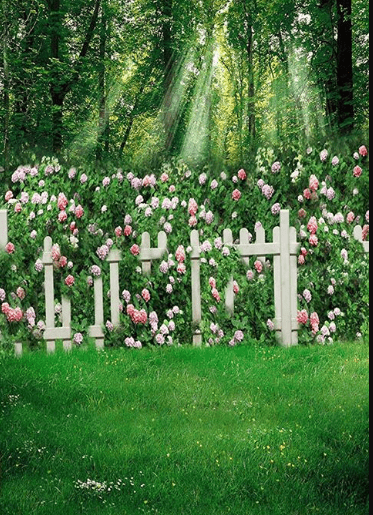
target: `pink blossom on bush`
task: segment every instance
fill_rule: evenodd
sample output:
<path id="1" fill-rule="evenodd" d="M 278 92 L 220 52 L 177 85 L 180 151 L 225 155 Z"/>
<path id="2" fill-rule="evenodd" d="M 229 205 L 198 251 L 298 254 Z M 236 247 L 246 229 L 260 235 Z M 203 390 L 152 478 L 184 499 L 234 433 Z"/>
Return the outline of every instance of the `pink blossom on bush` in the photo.
<path id="1" fill-rule="evenodd" d="M 214 179 L 211 183 L 210 187 L 211 187 L 212 190 L 214 190 L 218 187 L 218 183 L 217 180 Z"/>
<path id="2" fill-rule="evenodd" d="M 186 257 L 185 252 L 184 246 L 180 245 L 177 249 L 175 255 L 176 260 L 180 263 L 184 262 Z"/>
<path id="3" fill-rule="evenodd" d="M 303 193 L 303 197 L 308 200 L 312 199 L 311 198 L 311 190 L 308 188 L 306 188 Z"/>
<path id="4" fill-rule="evenodd" d="M 135 256 L 139 255 L 140 253 L 140 247 L 136 244 L 134 244 L 130 249 L 131 254 Z"/>
<path id="5" fill-rule="evenodd" d="M 241 197 L 241 192 L 237 189 L 235 189 L 232 193 L 232 199 L 236 201 L 238 201 Z"/>
<path id="6" fill-rule="evenodd" d="M 301 219 L 306 217 L 307 216 L 307 212 L 302 208 L 298 211 L 298 217 L 301 218 Z"/>
<path id="7" fill-rule="evenodd" d="M 250 281 L 254 279 L 254 274 L 252 270 L 248 270 L 246 274 L 247 279 Z"/>
<path id="8" fill-rule="evenodd" d="M 20 202 L 17 202 L 15 205 L 14 210 L 16 213 L 20 213 L 22 210 L 22 206 Z"/>
<path id="9" fill-rule="evenodd" d="M 254 266 L 255 270 L 259 273 L 261 273 L 263 269 L 263 265 L 261 261 L 260 260 L 256 260 L 254 264 Z"/>
<path id="10" fill-rule="evenodd" d="M 362 240 L 365 241 L 367 240 L 369 233 L 369 225 L 365 224 L 363 227 L 362 234 Z"/>
<path id="11" fill-rule="evenodd" d="M 362 174 L 362 170 L 360 166 L 356 166 L 353 171 L 353 173 L 354 177 L 358 177 L 357 178 L 361 176 Z"/>
<path id="12" fill-rule="evenodd" d="M 311 175 L 309 179 L 309 188 L 311 191 L 315 191 L 317 190 L 319 186 L 319 182 L 316 176 L 315 175 Z"/>
<path id="13" fill-rule="evenodd" d="M 305 263 L 305 257 L 303 255 L 299 255 L 298 258 L 298 264 L 300 265 L 304 265 Z"/>
<path id="14" fill-rule="evenodd" d="M 74 334 L 73 341 L 76 345 L 81 345 L 83 341 L 83 337 L 82 333 L 79 332 Z"/>
<path id="15" fill-rule="evenodd" d="M 238 174 L 237 174 L 239 179 L 241 180 L 245 180 L 247 177 L 247 175 L 244 169 L 240 169 L 242 170 L 239 170 Z"/>
<path id="16" fill-rule="evenodd" d="M 273 215 L 277 215 L 279 214 L 281 210 L 281 206 L 280 203 L 276 203 L 272 206 L 271 211 Z"/>
<path id="17" fill-rule="evenodd" d="M 105 325 L 109 332 L 112 332 L 114 330 L 114 326 L 111 321 L 108 320 Z"/>
<path id="18" fill-rule="evenodd" d="M 355 215 L 352 211 L 348 213 L 346 219 L 347 223 L 350 224 L 354 221 L 355 217 Z"/>
<path id="19" fill-rule="evenodd" d="M 106 245 L 102 245 L 101 247 L 97 248 L 96 253 L 98 256 L 102 261 L 105 260 L 105 259 L 109 253 L 109 247 Z"/>
<path id="20" fill-rule="evenodd" d="M 75 215 L 78 219 L 82 218 L 82 217 L 84 214 L 84 210 L 82 206 L 80 205 L 78 205 L 75 209 Z"/>
<path id="21" fill-rule="evenodd" d="M 271 168 L 272 173 L 278 173 L 281 169 L 281 163 L 277 161 L 275 162 L 274 162 Z"/>
<path id="22" fill-rule="evenodd" d="M 177 272 L 180 274 L 185 274 L 186 272 L 186 267 L 184 263 L 180 262 L 177 267 Z"/>
<path id="23" fill-rule="evenodd" d="M 311 234 L 310 239 L 309 237 L 309 241 L 310 245 L 316 247 L 318 244 L 318 239 L 316 235 L 315 234 Z"/>
<path id="24" fill-rule="evenodd" d="M 67 214 L 66 211 L 60 211 L 58 215 L 58 221 L 61 223 L 65 222 L 67 218 Z"/>
<path id="25" fill-rule="evenodd" d="M 268 319 L 266 324 L 270 331 L 274 331 L 275 330 L 275 326 L 272 320 L 270 319 Z"/>
<path id="26" fill-rule="evenodd" d="M 221 299 L 218 291 L 216 288 L 212 288 L 211 292 L 212 294 L 212 295 L 217 302 L 220 302 Z"/>
<path id="27" fill-rule="evenodd" d="M 320 160 L 323 162 L 325 162 L 329 154 L 327 150 L 325 149 L 321 151 L 320 156 Z"/>
<path id="28" fill-rule="evenodd" d="M 297 316 L 297 322 L 304 325 L 307 323 L 308 319 L 308 314 L 306 310 L 304 309 L 305 310 L 298 311 Z"/>
<path id="29" fill-rule="evenodd" d="M 316 217 L 312 216 L 309 221 L 307 225 L 307 228 L 311 234 L 315 234 L 317 232 L 318 226 L 317 222 Z"/>
<path id="30" fill-rule="evenodd" d="M 332 164 L 333 166 L 337 166 L 339 163 L 339 158 L 336 156 L 334 156 L 332 160 Z"/>
<path id="31" fill-rule="evenodd" d="M 359 154 L 364 157 L 367 156 L 368 152 L 366 146 L 364 145 L 359 148 Z"/>
<path id="32" fill-rule="evenodd" d="M 19 299 L 23 300 L 25 297 L 26 293 L 24 289 L 25 288 L 19 287 L 18 287 L 16 291 L 16 294 Z"/>
<path id="33" fill-rule="evenodd" d="M 149 302 L 149 301 L 151 297 L 149 290 L 144 288 L 142 291 L 141 295 L 142 297 L 145 301 L 145 302 Z"/>
<path id="34" fill-rule="evenodd" d="M 274 189 L 273 186 L 267 185 L 269 184 L 264 184 L 262 188 L 262 192 L 265 197 L 269 200 L 271 199 L 274 193 Z"/>
<path id="35" fill-rule="evenodd" d="M 240 290 L 238 283 L 235 280 L 233 283 L 233 288 L 234 294 L 238 294 Z"/>
<path id="36" fill-rule="evenodd" d="M 67 286 L 70 287 L 74 284 L 75 280 L 73 276 L 72 275 L 68 275 L 65 279 L 65 281 L 64 281 Z"/>
<path id="37" fill-rule="evenodd" d="M 188 211 L 191 216 L 195 216 L 198 210 L 198 205 L 196 201 L 192 198 L 190 198 L 189 201 L 188 207 Z"/>
<path id="38" fill-rule="evenodd" d="M 241 330 L 237 330 L 234 335 L 234 340 L 238 342 L 241 342 L 244 338 L 244 334 Z"/>
<path id="39" fill-rule="evenodd" d="M 6 252 L 9 254 L 13 254 L 15 251 L 15 247 L 13 243 L 12 242 L 8 242 L 5 247 Z"/>
<path id="40" fill-rule="evenodd" d="M 303 292 L 303 297 L 306 301 L 308 303 L 312 300 L 312 296 L 310 291 L 307 289 L 306 288 Z"/>
<path id="41" fill-rule="evenodd" d="M 68 200 L 65 195 L 64 193 L 59 193 L 57 201 L 58 208 L 62 211 L 66 208 L 68 204 Z"/>
<path id="42" fill-rule="evenodd" d="M 5 195 L 5 201 L 7 202 L 11 199 L 13 198 L 13 192 L 10 190 L 8 190 Z"/>
<path id="43" fill-rule="evenodd" d="M 196 226 L 198 221 L 197 220 L 196 216 L 191 216 L 189 219 L 188 224 L 190 227 L 194 227 Z"/>

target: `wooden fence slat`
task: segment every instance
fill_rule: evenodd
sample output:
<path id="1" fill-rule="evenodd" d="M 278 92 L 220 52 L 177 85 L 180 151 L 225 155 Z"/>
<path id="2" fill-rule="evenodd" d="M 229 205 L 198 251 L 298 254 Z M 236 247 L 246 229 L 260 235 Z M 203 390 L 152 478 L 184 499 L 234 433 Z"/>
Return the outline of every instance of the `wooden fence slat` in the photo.
<path id="1" fill-rule="evenodd" d="M 8 235 L 7 210 L 0 210 L 0 249 L 4 250 L 8 242 Z"/>
<path id="2" fill-rule="evenodd" d="M 242 261 L 248 268 L 249 264 L 249 257 L 243 251 L 244 248 L 249 247 L 250 243 L 249 230 L 243 227 L 240 231 L 240 242 L 238 246 L 238 250 L 242 257 Z"/>
<path id="3" fill-rule="evenodd" d="M 228 284 L 225 291 L 225 306 L 226 310 L 230 315 L 234 315 L 234 300 L 233 281 L 234 281 L 233 277 L 229 277 Z M 231 246 L 233 245 L 233 237 L 231 229 L 225 229 L 223 232 L 223 241 L 224 245 Z"/>
<path id="4" fill-rule="evenodd" d="M 201 306 L 200 268 L 200 255 L 199 234 L 197 230 L 193 230 L 191 233 L 190 238 L 192 250 L 191 255 L 191 273 L 192 307 L 193 337 L 193 345 L 198 346 L 202 346 L 202 337 L 200 329 L 200 325 L 202 317 Z"/>
<path id="5" fill-rule="evenodd" d="M 289 229 L 289 211 L 285 210 L 281 210 L 280 215 L 280 249 L 281 271 L 281 302 L 282 306 L 281 310 L 282 314 L 281 319 L 281 345 L 287 347 L 291 345 L 291 335 L 292 331 L 291 316 L 291 303 L 290 272 L 290 266 Z"/>
<path id="6" fill-rule="evenodd" d="M 255 229 L 256 235 L 256 239 L 255 243 L 258 245 L 257 250 L 257 259 L 262 262 L 263 266 L 265 264 L 265 260 L 266 260 L 265 254 L 268 254 L 268 244 L 265 244 L 265 231 L 263 227 L 264 226 L 260 226 Z M 261 244 L 263 244 L 263 247 L 261 247 Z M 263 251 L 263 256 L 262 254 Z"/>
<path id="7" fill-rule="evenodd" d="M 119 324 L 120 301 L 119 294 L 119 263 L 121 259 L 121 255 L 120 250 L 114 249 L 110 251 L 107 260 L 110 265 L 110 293 L 111 315 L 111 321 L 116 328 Z"/>
<path id="8" fill-rule="evenodd" d="M 104 348 L 104 335 L 102 327 L 104 322 L 103 292 L 103 284 L 102 277 L 94 277 L 94 293 L 95 315 L 95 320 L 94 325 L 89 326 L 89 336 L 95 338 L 95 344 L 97 349 L 101 349 Z"/>
<path id="9" fill-rule="evenodd" d="M 282 317 L 281 302 L 282 304 L 281 295 L 281 261 L 280 254 L 276 253 L 273 258 L 274 288 L 274 295 L 275 317 L 274 323 L 277 334 L 278 341 L 281 341 L 281 327 Z M 280 247 L 280 227 L 276 226 L 273 230 L 273 240 L 274 244 Z"/>
<path id="10" fill-rule="evenodd" d="M 298 334 L 297 311 L 297 307 L 298 303 L 297 298 L 297 254 L 292 254 L 290 251 L 290 292 L 291 314 L 291 345 L 293 346 L 298 344 Z M 301 245 L 296 243 L 297 234 L 295 227 L 290 227 L 289 232 L 289 245 L 295 244 L 299 247 Z"/>

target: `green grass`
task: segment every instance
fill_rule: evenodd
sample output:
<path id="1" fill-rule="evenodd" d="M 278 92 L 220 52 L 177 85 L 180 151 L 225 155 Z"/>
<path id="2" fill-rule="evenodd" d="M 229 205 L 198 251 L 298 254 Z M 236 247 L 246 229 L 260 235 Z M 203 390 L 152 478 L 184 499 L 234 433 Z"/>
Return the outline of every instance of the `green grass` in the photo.
<path id="1" fill-rule="evenodd" d="M 368 343 L 356 344 L 336 344 L 330 347 L 299 347 L 287 349 L 254 345 L 234 348 L 176 348 L 135 351 L 121 349 L 100 352 L 78 349 L 69 354 L 59 351 L 54 356 L 41 352 L 0 360 L 0 515 L 75 515 L 80 513 L 123 515 L 148 514 L 171 515 L 304 515 L 318 513 L 322 515 L 368 515 Z M 76 486 L 89 480 L 107 483 L 104 491 Z"/>

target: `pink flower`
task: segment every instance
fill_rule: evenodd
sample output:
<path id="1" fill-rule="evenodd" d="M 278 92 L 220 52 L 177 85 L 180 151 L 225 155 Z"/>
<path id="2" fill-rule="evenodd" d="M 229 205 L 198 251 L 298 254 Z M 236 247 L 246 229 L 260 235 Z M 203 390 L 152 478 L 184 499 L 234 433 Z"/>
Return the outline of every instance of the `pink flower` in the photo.
<path id="1" fill-rule="evenodd" d="M 21 203 L 17 202 L 15 205 L 14 210 L 16 213 L 20 213 L 22 211 L 22 207 Z"/>
<path id="2" fill-rule="evenodd" d="M 216 288 L 212 288 L 212 292 L 211 290 L 212 295 L 217 302 L 220 302 L 221 299 L 218 291 Z"/>
<path id="3" fill-rule="evenodd" d="M 83 341 L 83 337 L 82 333 L 79 332 L 74 334 L 73 341 L 76 345 L 81 345 L 81 344 Z"/>
<path id="4" fill-rule="evenodd" d="M 237 174 L 239 179 L 241 180 L 245 180 L 247 177 L 247 175 L 244 169 L 240 169 L 242 170 L 239 170 L 238 174 Z"/>
<path id="5" fill-rule="evenodd" d="M 191 216 L 195 216 L 198 210 L 198 205 L 196 201 L 192 198 L 189 201 L 188 207 L 188 211 Z"/>
<path id="6" fill-rule="evenodd" d="M 275 329 L 275 326 L 272 320 L 268 319 L 267 322 L 267 324 L 266 324 L 268 328 L 272 331 L 276 330 Z"/>
<path id="7" fill-rule="evenodd" d="M 356 166 L 353 171 L 353 175 L 356 177 L 360 177 L 362 175 L 362 171 L 361 167 L 357 166 Z"/>
<path id="8" fill-rule="evenodd" d="M 13 198 L 13 192 L 9 190 L 8 190 L 5 195 L 5 201 L 7 202 L 11 199 Z"/>
<path id="9" fill-rule="evenodd" d="M 122 228 L 119 226 L 115 228 L 114 232 L 117 237 L 120 237 L 122 234 Z"/>
<path id="10" fill-rule="evenodd" d="M 237 189 L 235 189 L 232 193 L 232 199 L 236 201 L 238 201 L 241 197 L 241 192 Z"/>
<path id="11" fill-rule="evenodd" d="M 60 210 L 62 211 L 66 208 L 68 204 L 68 200 L 64 194 L 65 193 L 59 193 L 57 201 L 57 204 Z"/>
<path id="12" fill-rule="evenodd" d="M 350 224 L 354 221 L 355 217 L 355 215 L 352 211 L 348 213 L 346 219 L 347 223 Z"/>
<path id="13" fill-rule="evenodd" d="M 359 148 L 359 154 L 364 157 L 367 156 L 368 152 L 366 147 L 364 145 Z"/>
<path id="14" fill-rule="evenodd" d="M 303 255 L 299 255 L 298 260 L 298 264 L 300 265 L 304 265 L 305 263 L 305 257 Z"/>
<path id="15" fill-rule="evenodd" d="M 273 215 L 277 215 L 279 214 L 281 210 L 281 206 L 280 203 L 276 203 L 272 206 L 271 211 Z"/>
<path id="16" fill-rule="evenodd" d="M 235 280 L 233 283 L 233 288 L 234 294 L 238 294 L 240 290 L 238 283 Z"/>
<path id="17" fill-rule="evenodd" d="M 186 272 L 186 267 L 184 263 L 180 262 L 177 267 L 177 272 L 180 274 L 185 274 Z"/>
<path id="18" fill-rule="evenodd" d="M 61 256 L 58 262 L 58 265 L 61 269 L 62 268 L 66 266 L 68 261 L 66 257 L 65 256 Z"/>
<path id="19" fill-rule="evenodd" d="M 209 284 L 211 288 L 216 288 L 216 282 L 214 278 L 212 277 L 210 277 L 209 280 Z"/>
<path id="20" fill-rule="evenodd" d="M 263 265 L 261 261 L 260 260 L 256 260 L 254 264 L 255 269 L 259 274 L 261 273 L 263 269 Z"/>
<path id="21" fill-rule="evenodd" d="M 215 179 L 211 182 L 211 185 L 210 186 L 212 190 L 214 190 L 218 187 L 218 183 Z"/>
<path id="22" fill-rule="evenodd" d="M 369 234 L 369 225 L 365 224 L 363 227 L 362 234 L 362 240 L 365 241 L 366 241 Z"/>
<path id="23" fill-rule="evenodd" d="M 297 322 L 304 325 L 307 323 L 308 319 L 308 314 L 306 310 L 305 309 L 301 311 L 298 311 L 297 316 Z"/>
<path id="24" fill-rule="evenodd" d="M 194 227 L 196 226 L 198 221 L 197 220 L 196 216 L 191 216 L 189 219 L 188 223 L 190 227 Z"/>
<path id="25" fill-rule="evenodd" d="M 151 298 L 150 293 L 147 289 L 143 288 L 145 289 L 143 289 L 141 294 L 143 298 L 146 301 L 144 302 L 149 302 L 150 298 Z"/>
<path id="26" fill-rule="evenodd" d="M 303 197 L 307 199 L 307 200 L 311 199 L 311 191 L 308 187 L 307 189 L 305 189 L 303 193 Z"/>
<path id="27" fill-rule="evenodd" d="M 109 332 L 112 332 L 114 330 L 114 326 L 111 321 L 108 320 L 105 325 Z"/>
<path id="28" fill-rule="evenodd" d="M 311 191 L 315 191 L 317 190 L 319 186 L 319 182 L 316 176 L 315 175 L 311 175 L 309 179 L 309 188 Z"/>
<path id="29" fill-rule="evenodd" d="M 281 169 L 281 163 L 277 161 L 274 163 L 273 164 L 271 169 L 272 171 L 272 173 L 278 173 Z"/>
<path id="30" fill-rule="evenodd" d="M 168 174 L 166 173 L 162 173 L 161 177 L 160 178 L 162 182 L 166 182 L 169 178 Z"/>
<path id="31" fill-rule="evenodd" d="M 321 151 L 320 156 L 320 160 L 323 162 L 325 162 L 328 156 L 329 155 L 327 150 L 325 149 Z"/>
<path id="32" fill-rule="evenodd" d="M 307 228 L 311 234 L 315 234 L 317 232 L 318 226 L 317 222 L 316 217 L 312 216 L 309 221 L 307 225 Z"/>
<path id="33" fill-rule="evenodd" d="M 298 217 L 300 218 L 304 218 L 306 217 L 307 213 L 302 207 L 298 212 Z"/>
<path id="34" fill-rule="evenodd" d="M 124 229 L 123 234 L 127 237 L 131 235 L 132 231 L 132 227 L 130 225 L 126 225 Z"/>
<path id="35" fill-rule="evenodd" d="M 308 303 L 312 300 L 312 296 L 310 291 L 307 289 L 306 288 L 303 292 L 303 297 L 306 301 Z"/>
<path id="36" fill-rule="evenodd" d="M 334 156 L 332 160 L 332 164 L 333 166 L 337 166 L 339 163 L 339 158 L 336 156 Z"/>
<path id="37" fill-rule="evenodd" d="M 130 252 L 135 256 L 140 254 L 140 247 L 136 244 L 135 244 L 130 248 Z"/>
<path id="38" fill-rule="evenodd" d="M 306 248 L 302 247 L 301 249 L 301 253 L 303 256 L 307 256 L 308 252 Z"/>
<path id="39" fill-rule="evenodd" d="M 184 262 L 186 257 L 185 252 L 184 246 L 180 245 L 177 249 L 175 255 L 176 260 L 180 263 Z"/>
<path id="40" fill-rule="evenodd" d="M 311 245 L 315 247 L 318 245 L 318 239 L 316 235 L 315 234 L 311 234 L 310 238 L 309 239 L 310 246 Z"/>
<path id="41" fill-rule="evenodd" d="M 254 279 L 254 274 L 252 270 L 248 270 L 246 274 L 247 279 L 250 281 Z"/>
<path id="42" fill-rule="evenodd" d="M 9 242 L 5 247 L 6 252 L 9 254 L 11 254 L 15 252 L 15 247 L 13 243 Z"/>
<path id="43" fill-rule="evenodd" d="M 26 294 L 24 288 L 20 287 L 18 287 L 16 291 L 16 293 L 19 299 L 23 300 L 24 299 Z"/>
<path id="44" fill-rule="evenodd" d="M 84 211 L 81 205 L 78 205 L 75 209 L 75 214 L 78 219 L 79 219 L 83 216 L 84 212 Z"/>
<path id="45" fill-rule="evenodd" d="M 70 287 L 74 284 L 75 280 L 73 276 L 72 275 L 68 275 L 65 279 L 65 284 L 69 287 Z"/>
<path id="46" fill-rule="evenodd" d="M 241 330 L 237 330 L 234 335 L 234 340 L 238 342 L 242 341 L 244 338 L 244 334 Z"/>
<path id="47" fill-rule="evenodd" d="M 58 221 L 61 223 L 65 222 L 67 218 L 67 214 L 65 210 L 64 212 L 63 210 L 59 212 L 58 217 Z"/>
<path id="48" fill-rule="evenodd" d="M 84 173 L 83 173 L 80 178 L 80 179 L 81 184 L 85 184 L 83 183 L 87 182 L 88 178 L 86 174 Z"/>
<path id="49" fill-rule="evenodd" d="M 317 324 L 318 326 L 319 322 L 319 317 L 317 313 L 316 312 L 312 312 L 314 313 L 311 313 L 310 317 L 310 321 L 311 325 L 315 325 Z"/>
<path id="50" fill-rule="evenodd" d="M 99 266 L 95 265 L 94 264 L 91 268 L 91 272 L 93 276 L 99 277 L 101 274 L 101 268 Z"/>

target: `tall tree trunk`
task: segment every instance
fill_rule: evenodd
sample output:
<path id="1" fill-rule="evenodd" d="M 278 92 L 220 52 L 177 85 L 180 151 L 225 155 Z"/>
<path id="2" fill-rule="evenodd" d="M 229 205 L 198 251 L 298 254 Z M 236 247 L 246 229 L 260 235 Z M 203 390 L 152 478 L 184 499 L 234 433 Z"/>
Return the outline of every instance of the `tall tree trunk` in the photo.
<path id="1" fill-rule="evenodd" d="M 88 29 L 84 39 L 81 51 L 75 64 L 72 68 L 70 77 L 61 77 L 61 70 L 59 70 L 59 63 L 62 63 L 62 57 L 60 51 L 62 21 L 60 9 L 61 7 L 60 0 L 48 0 L 50 12 L 50 18 L 52 27 L 51 32 L 50 51 L 54 69 L 51 74 L 50 91 L 52 101 L 53 151 L 58 153 L 62 150 L 63 112 L 63 108 L 65 97 L 75 83 L 79 81 L 79 74 L 83 60 L 87 53 L 93 36 L 97 21 L 101 0 L 95 0 L 95 4 Z"/>
<path id="2" fill-rule="evenodd" d="M 99 117 L 97 141 L 96 154 L 96 162 L 101 161 L 104 148 L 107 124 L 107 105 L 106 100 L 107 94 L 105 58 L 106 54 L 107 26 L 105 10 L 105 3 L 103 2 L 101 9 L 100 39 L 99 54 L 99 82 L 98 86 L 99 92 Z"/>
<path id="3" fill-rule="evenodd" d="M 9 27 L 8 21 L 7 0 L 1 0 L 1 18 L 3 26 L 2 43 L 3 50 L 2 54 L 3 66 L 3 98 L 4 116 L 3 139 L 3 157 L 4 169 L 7 170 L 9 162 L 9 133 L 10 111 L 10 97 L 9 93 L 10 83 L 10 78 L 8 60 L 8 49 Z"/>
<path id="4" fill-rule="evenodd" d="M 337 82 L 339 98 L 338 101 L 338 124 L 340 129 L 344 132 L 348 133 L 353 129 L 354 117 L 353 94 L 353 77 L 352 54 L 352 33 L 351 10 L 351 0 L 337 0 L 338 15 L 337 66 Z"/>
<path id="5" fill-rule="evenodd" d="M 248 111 L 249 133 L 252 143 L 255 138 L 256 129 L 255 116 L 255 94 L 254 75 L 253 52 L 253 27 L 249 25 L 248 32 L 249 30 L 247 46 L 248 68 Z"/>
<path id="6" fill-rule="evenodd" d="M 172 86 L 174 78 L 174 71 L 175 67 L 173 50 L 172 45 L 172 29 L 171 25 L 173 0 L 163 0 L 161 12 L 163 20 L 162 24 L 163 50 L 164 78 L 163 82 L 164 98 L 164 108 L 163 119 L 165 135 L 165 150 L 169 152 L 172 148 L 174 135 L 173 130 L 173 126 L 175 121 L 172 106 Z"/>

